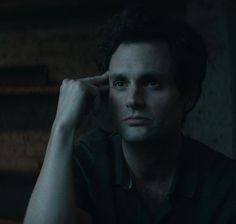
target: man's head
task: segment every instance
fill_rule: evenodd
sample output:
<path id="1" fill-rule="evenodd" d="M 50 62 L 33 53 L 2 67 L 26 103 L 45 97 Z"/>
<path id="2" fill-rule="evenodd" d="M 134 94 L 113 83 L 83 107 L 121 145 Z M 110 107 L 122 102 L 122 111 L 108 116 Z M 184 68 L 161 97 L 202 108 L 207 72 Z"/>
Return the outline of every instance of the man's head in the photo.
<path id="1" fill-rule="evenodd" d="M 151 42 L 161 40 L 165 41 L 169 45 L 172 56 L 175 62 L 175 66 L 174 79 L 179 90 L 182 95 L 195 95 L 197 100 L 200 95 L 202 83 L 204 79 L 205 75 L 207 59 L 207 49 L 201 37 L 195 29 L 184 21 L 172 18 L 154 15 L 151 12 L 149 15 L 149 10 L 144 10 L 141 7 L 126 9 L 119 14 L 115 15 L 109 23 L 105 25 L 101 36 L 101 40 L 98 44 L 97 64 L 101 74 L 108 70 L 111 57 L 114 52 L 121 43 L 126 42 Z"/>
<path id="2" fill-rule="evenodd" d="M 155 133 L 160 130 L 165 135 L 173 130 L 179 129 L 187 113 L 192 109 L 200 95 L 202 82 L 205 76 L 207 53 L 205 46 L 201 38 L 195 30 L 189 25 L 184 22 L 162 17 L 152 16 L 136 8 L 137 9 L 125 10 L 114 18 L 106 28 L 102 40 L 98 48 L 98 67 L 101 72 L 110 71 L 110 94 L 111 104 L 114 109 L 116 122 L 120 131 L 126 135 L 130 133 L 143 133 L 143 137 L 150 134 L 153 136 L 161 133 Z M 141 125 L 142 121 L 131 120 L 124 122 L 121 120 L 131 116 L 138 115 L 148 118 L 145 122 L 152 121 L 152 125 Z M 129 126 L 128 130 L 125 126 Z M 148 131 L 144 127 L 149 128 Z"/>

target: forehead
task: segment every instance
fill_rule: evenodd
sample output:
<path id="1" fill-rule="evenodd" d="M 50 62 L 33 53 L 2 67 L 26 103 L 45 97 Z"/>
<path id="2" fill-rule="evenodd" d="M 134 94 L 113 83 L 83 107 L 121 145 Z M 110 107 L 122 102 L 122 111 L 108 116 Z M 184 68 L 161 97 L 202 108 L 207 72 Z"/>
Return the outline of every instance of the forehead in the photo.
<path id="1" fill-rule="evenodd" d="M 113 54 L 110 61 L 109 69 L 111 76 L 114 74 L 130 74 L 137 75 L 150 73 L 165 74 L 170 74 L 173 69 L 173 60 L 169 48 L 168 44 L 163 41 L 157 42 L 146 42 L 124 43 L 120 44 L 116 50 Z"/>

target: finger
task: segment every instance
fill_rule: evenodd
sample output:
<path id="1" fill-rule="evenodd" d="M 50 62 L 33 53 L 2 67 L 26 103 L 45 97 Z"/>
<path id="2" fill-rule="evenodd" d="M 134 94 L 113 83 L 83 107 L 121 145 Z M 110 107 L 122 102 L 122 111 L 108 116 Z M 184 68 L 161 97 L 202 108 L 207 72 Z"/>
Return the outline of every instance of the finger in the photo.
<path id="1" fill-rule="evenodd" d="M 107 72 L 103 74 L 98 76 L 88 77 L 83 79 L 83 81 L 87 82 L 89 84 L 98 86 L 103 84 L 107 84 L 109 81 L 108 76 L 109 78 L 109 76 L 108 72 Z"/>
<path id="2" fill-rule="evenodd" d="M 101 76 L 97 77 L 98 76 L 89 78 L 86 80 L 85 81 L 89 84 L 98 86 L 103 84 L 108 83 L 109 79 L 108 81 L 108 77 Z"/>
<path id="3" fill-rule="evenodd" d="M 108 80 L 109 75 L 108 71 L 106 72 L 105 73 L 101 75 L 88 77 L 79 79 L 64 79 L 62 82 L 62 84 L 67 84 L 69 82 L 75 82 L 79 81 L 86 82 L 88 84 L 96 85 L 100 85 L 109 81 Z"/>
<path id="4" fill-rule="evenodd" d="M 64 79 L 62 82 L 62 84 L 64 84 L 68 83 L 69 79 Z"/>
<path id="5" fill-rule="evenodd" d="M 106 72 L 101 75 L 101 76 L 108 77 L 109 75 L 109 71 L 106 71 Z"/>

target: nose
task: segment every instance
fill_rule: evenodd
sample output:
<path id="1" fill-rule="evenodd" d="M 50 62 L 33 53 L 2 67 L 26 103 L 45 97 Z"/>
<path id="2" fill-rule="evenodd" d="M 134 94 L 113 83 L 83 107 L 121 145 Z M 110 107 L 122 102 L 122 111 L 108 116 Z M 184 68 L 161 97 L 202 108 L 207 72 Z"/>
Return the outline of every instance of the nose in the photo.
<path id="1" fill-rule="evenodd" d="M 129 91 L 127 92 L 126 103 L 126 107 L 134 109 L 141 108 L 145 106 L 144 94 L 141 90 L 136 87 L 130 87 Z"/>

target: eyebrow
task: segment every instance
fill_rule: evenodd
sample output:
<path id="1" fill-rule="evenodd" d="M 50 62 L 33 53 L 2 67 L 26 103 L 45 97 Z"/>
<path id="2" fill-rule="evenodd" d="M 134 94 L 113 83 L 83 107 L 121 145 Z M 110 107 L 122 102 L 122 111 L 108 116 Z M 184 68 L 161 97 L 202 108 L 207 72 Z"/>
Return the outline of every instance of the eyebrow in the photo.
<path id="1" fill-rule="evenodd" d="M 123 73 L 111 73 L 110 72 L 109 77 L 114 78 L 125 78 L 129 75 L 127 75 Z"/>
<path id="2" fill-rule="evenodd" d="M 140 79 L 158 79 L 166 77 L 165 73 L 152 72 L 148 72 L 146 73 L 142 73 L 140 77 Z M 126 78 L 130 75 L 123 73 L 110 73 L 110 77 L 112 78 L 123 79 L 128 79 Z"/>

